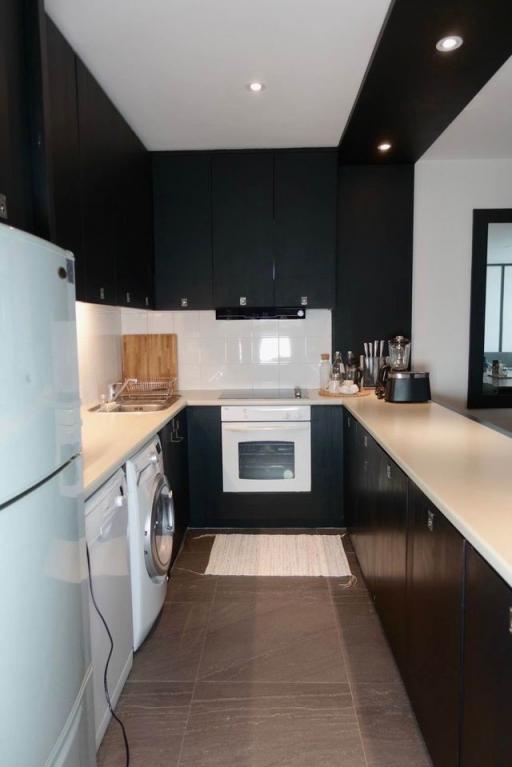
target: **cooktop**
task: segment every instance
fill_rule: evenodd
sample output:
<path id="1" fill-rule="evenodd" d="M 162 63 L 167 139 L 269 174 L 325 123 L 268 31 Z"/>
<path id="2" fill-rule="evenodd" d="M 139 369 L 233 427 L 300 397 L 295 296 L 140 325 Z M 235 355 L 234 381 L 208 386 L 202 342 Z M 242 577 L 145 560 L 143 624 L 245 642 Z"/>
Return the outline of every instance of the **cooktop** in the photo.
<path id="1" fill-rule="evenodd" d="M 229 390 L 222 391 L 219 398 L 222 400 L 269 399 L 275 399 L 279 400 L 286 399 L 298 399 L 307 396 L 307 391 L 298 387 L 295 389 L 251 389 Z"/>

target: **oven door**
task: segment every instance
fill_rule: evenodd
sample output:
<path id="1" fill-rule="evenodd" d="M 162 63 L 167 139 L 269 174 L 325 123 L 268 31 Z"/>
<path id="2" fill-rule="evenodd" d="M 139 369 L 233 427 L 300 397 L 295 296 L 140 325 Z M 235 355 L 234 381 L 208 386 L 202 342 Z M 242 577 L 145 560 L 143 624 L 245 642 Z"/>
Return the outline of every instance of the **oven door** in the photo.
<path id="1" fill-rule="evenodd" d="M 223 422 L 222 428 L 223 492 L 309 492 L 311 488 L 311 422 Z"/>

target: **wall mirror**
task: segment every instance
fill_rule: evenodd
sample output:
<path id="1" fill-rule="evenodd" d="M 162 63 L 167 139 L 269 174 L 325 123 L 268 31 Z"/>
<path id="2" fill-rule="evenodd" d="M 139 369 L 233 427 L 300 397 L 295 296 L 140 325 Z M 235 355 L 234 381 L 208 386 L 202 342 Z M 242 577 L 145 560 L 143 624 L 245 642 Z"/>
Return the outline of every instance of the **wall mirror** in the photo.
<path id="1" fill-rule="evenodd" d="M 469 369 L 468 383 L 468 408 L 489 408 L 512 407 L 512 209 L 473 210 L 473 239 Z"/>

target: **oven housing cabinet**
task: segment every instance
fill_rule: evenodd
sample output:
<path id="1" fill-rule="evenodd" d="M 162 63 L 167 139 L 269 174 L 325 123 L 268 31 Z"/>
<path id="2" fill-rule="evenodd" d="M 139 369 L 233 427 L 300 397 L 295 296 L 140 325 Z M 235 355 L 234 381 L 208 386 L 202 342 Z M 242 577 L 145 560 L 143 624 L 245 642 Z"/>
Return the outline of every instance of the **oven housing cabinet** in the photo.
<path id="1" fill-rule="evenodd" d="M 188 448 L 190 487 L 190 524 L 194 527 L 297 527 L 312 528 L 344 525 L 343 503 L 342 410 L 339 406 L 323 405 L 310 407 L 311 487 L 309 491 L 258 491 L 224 492 L 222 460 L 222 426 L 220 406 L 193 406 L 188 408 Z"/>

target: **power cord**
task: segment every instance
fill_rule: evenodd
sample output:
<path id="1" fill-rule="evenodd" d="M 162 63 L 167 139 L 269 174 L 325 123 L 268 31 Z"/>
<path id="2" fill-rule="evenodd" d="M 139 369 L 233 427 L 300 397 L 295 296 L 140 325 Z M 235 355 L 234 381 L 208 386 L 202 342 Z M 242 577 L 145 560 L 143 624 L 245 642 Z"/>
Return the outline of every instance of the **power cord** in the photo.
<path id="1" fill-rule="evenodd" d="M 108 682 L 107 678 L 109 665 L 114 649 L 114 643 L 112 635 L 108 625 L 97 603 L 94 592 L 92 580 L 90 557 L 89 547 L 86 542 L 86 551 L 88 571 L 89 588 L 93 604 L 98 615 L 104 626 L 110 642 L 110 648 L 104 670 L 103 678 L 105 698 L 110 712 L 113 718 L 119 725 L 121 729 L 123 738 L 126 758 L 126 767 L 130 766 L 130 753 L 128 740 L 126 730 L 124 724 L 115 712 L 111 702 L 110 694 L 108 688 Z"/>

